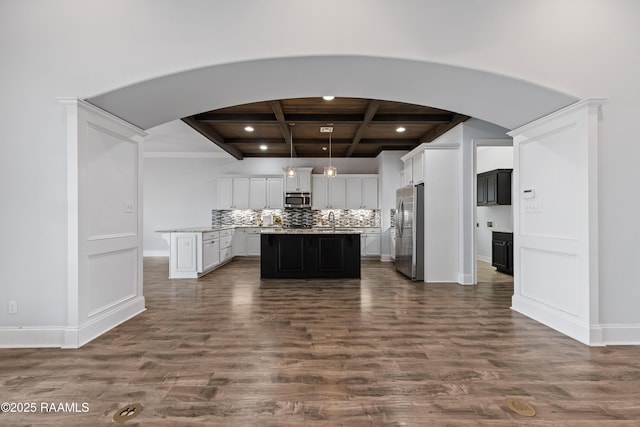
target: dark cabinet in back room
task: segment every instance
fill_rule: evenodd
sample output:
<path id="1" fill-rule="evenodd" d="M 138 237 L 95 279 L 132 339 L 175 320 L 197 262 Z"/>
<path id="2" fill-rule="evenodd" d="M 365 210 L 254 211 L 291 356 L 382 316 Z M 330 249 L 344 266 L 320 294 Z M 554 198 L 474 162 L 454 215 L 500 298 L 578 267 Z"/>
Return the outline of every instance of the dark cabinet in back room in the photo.
<path id="1" fill-rule="evenodd" d="M 508 274 L 513 275 L 513 233 L 507 232 L 492 232 L 492 264 L 497 270 Z"/>
<path id="2" fill-rule="evenodd" d="M 477 175 L 477 206 L 504 205 L 511 205 L 511 187 L 512 169 L 497 169 L 490 171 L 484 172 Z"/>

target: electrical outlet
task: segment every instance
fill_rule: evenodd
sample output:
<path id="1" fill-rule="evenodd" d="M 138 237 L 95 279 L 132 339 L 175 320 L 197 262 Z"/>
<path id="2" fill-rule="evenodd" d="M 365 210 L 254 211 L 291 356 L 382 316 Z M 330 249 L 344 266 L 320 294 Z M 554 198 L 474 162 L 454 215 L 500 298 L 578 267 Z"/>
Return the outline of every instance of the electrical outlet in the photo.
<path id="1" fill-rule="evenodd" d="M 134 211 L 134 203 L 132 202 L 125 202 L 124 205 L 124 212 L 127 213 L 133 213 Z"/>
<path id="2" fill-rule="evenodd" d="M 8 303 L 8 313 L 11 314 L 17 314 L 18 310 L 18 302 L 15 300 L 9 300 Z"/>

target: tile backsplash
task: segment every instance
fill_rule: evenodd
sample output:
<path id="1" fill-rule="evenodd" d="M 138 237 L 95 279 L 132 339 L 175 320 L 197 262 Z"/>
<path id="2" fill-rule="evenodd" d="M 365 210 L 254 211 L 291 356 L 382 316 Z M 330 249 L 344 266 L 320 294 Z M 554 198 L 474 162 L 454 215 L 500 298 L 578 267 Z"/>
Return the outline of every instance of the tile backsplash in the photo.
<path id="1" fill-rule="evenodd" d="M 380 227 L 380 215 L 379 210 L 363 209 L 345 209 L 323 210 L 314 210 L 306 208 L 291 208 L 293 209 L 255 210 L 212 210 L 212 226 L 217 227 L 230 225 L 247 226 L 256 226 L 263 215 L 277 215 L 281 217 L 283 226 L 330 226 L 329 213 L 334 212 L 337 227 Z"/>

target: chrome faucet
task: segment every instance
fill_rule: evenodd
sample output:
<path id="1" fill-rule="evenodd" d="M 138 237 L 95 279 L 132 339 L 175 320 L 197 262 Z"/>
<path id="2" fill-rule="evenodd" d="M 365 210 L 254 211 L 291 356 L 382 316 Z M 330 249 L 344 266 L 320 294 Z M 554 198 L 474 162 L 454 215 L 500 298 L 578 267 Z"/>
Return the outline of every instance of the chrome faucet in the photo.
<path id="1" fill-rule="evenodd" d="M 331 223 L 333 232 L 335 233 L 335 215 L 333 211 L 330 211 L 328 217 L 328 219 Z"/>

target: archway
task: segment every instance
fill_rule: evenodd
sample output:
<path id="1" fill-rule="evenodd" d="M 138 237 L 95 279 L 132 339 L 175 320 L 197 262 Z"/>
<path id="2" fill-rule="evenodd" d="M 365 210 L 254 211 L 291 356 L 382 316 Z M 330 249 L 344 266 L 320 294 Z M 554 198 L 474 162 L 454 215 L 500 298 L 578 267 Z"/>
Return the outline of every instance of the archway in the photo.
<path id="1" fill-rule="evenodd" d="M 575 102 L 576 98 L 544 87 L 510 77 L 461 67 L 403 59 L 360 56 L 313 56 L 309 57 L 275 58 L 216 65 L 182 72 L 141 82 L 87 99 L 90 103 L 144 130 L 176 119 L 212 109 L 264 100 L 328 95 L 373 98 L 424 105 L 461 113 L 512 129 L 540 118 Z"/>
<path id="2" fill-rule="evenodd" d="M 457 112 L 512 129 L 576 102 L 578 98 L 515 78 L 479 70 L 414 60 L 365 56 L 302 56 L 300 57 L 273 58 L 215 65 L 181 72 L 141 82 L 90 98 L 89 102 L 143 129 L 204 111 L 263 100 L 328 95 L 383 99 L 429 106 Z"/>

